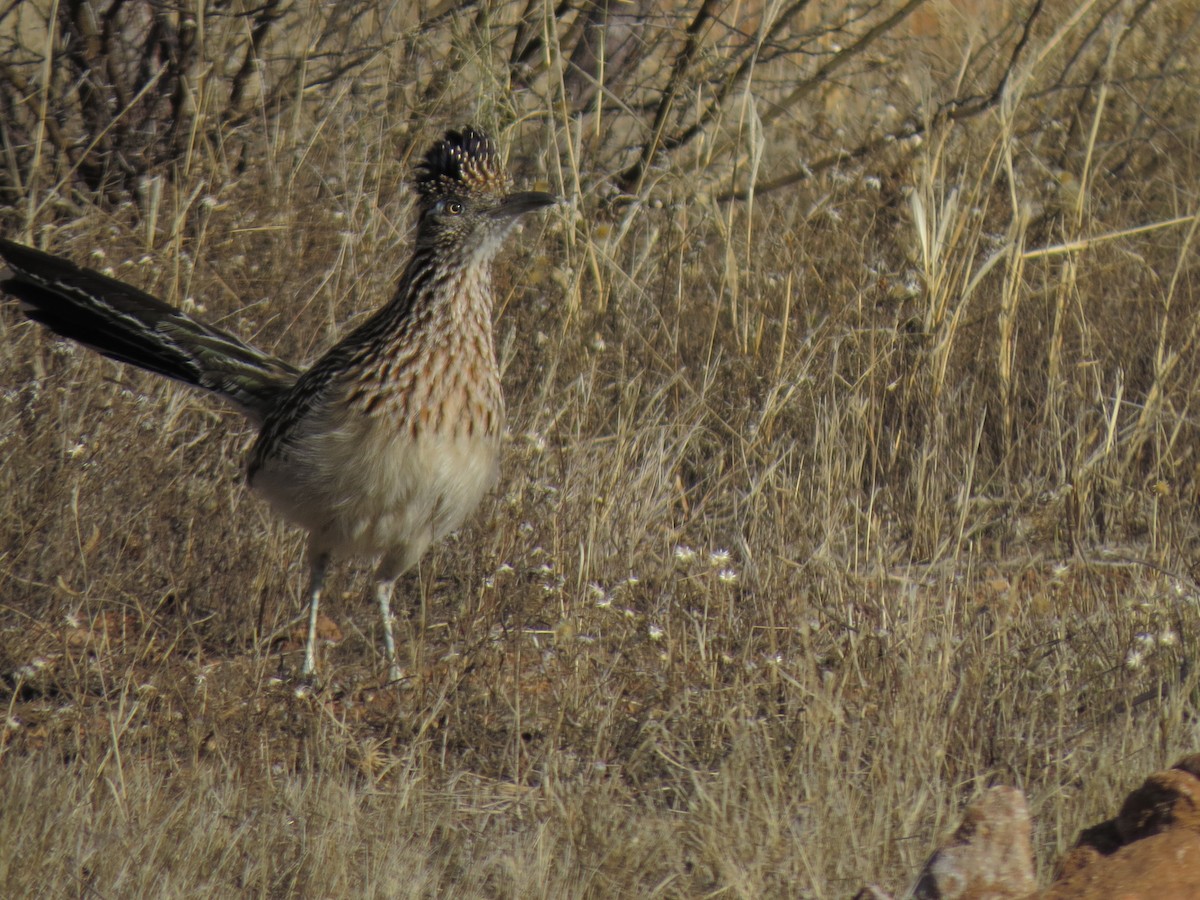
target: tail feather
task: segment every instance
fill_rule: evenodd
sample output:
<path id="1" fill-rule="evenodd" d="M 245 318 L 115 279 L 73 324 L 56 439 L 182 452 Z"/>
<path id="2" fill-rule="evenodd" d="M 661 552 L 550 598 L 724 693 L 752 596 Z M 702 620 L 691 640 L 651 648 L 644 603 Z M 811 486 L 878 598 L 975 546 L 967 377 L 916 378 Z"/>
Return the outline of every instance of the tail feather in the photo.
<path id="1" fill-rule="evenodd" d="M 0 284 L 5 291 L 19 300 L 26 315 L 59 335 L 76 341 L 106 356 L 209 391 L 228 400 L 253 419 L 260 422 L 280 394 L 290 388 L 301 370 L 244 342 L 226 332 L 199 321 L 137 288 L 29 247 L 0 239 L 0 253 L 13 275 Z"/>

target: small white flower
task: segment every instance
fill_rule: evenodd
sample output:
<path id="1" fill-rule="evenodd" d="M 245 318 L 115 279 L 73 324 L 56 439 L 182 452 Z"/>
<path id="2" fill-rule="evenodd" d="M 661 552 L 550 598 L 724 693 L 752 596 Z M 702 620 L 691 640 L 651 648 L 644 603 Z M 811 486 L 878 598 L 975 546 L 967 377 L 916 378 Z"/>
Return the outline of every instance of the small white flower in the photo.
<path id="1" fill-rule="evenodd" d="M 1135 639 L 1144 647 L 1149 648 L 1153 647 L 1156 642 L 1156 636 L 1148 632 L 1140 632 L 1136 634 Z"/>
<path id="2" fill-rule="evenodd" d="M 648 628 L 649 638 L 654 641 L 660 641 L 664 635 L 663 629 L 658 624 L 651 624 Z"/>
<path id="3" fill-rule="evenodd" d="M 1135 670 L 1141 667 L 1144 662 L 1145 655 L 1142 649 L 1136 648 L 1129 651 L 1124 664 L 1130 669 Z"/>
<path id="4" fill-rule="evenodd" d="M 722 548 L 710 552 L 709 557 L 709 563 L 714 568 L 726 566 L 731 561 L 731 555 L 729 550 Z"/>
<path id="5" fill-rule="evenodd" d="M 1174 646 L 1178 641 L 1178 635 L 1171 629 L 1167 628 L 1161 632 L 1158 639 L 1160 644 L 1165 647 Z"/>
<path id="6" fill-rule="evenodd" d="M 696 551 L 692 547 L 685 545 L 677 545 L 674 549 L 674 556 L 676 560 L 682 563 L 688 563 L 695 559 L 696 555 Z"/>
<path id="7" fill-rule="evenodd" d="M 864 186 L 869 190 L 877 192 L 881 190 L 881 179 L 877 176 L 872 175 L 870 176 L 866 176 L 863 180 Z"/>
<path id="8" fill-rule="evenodd" d="M 738 578 L 738 573 L 731 568 L 724 568 L 718 574 L 718 580 L 725 584 L 733 584 L 737 582 Z"/>
<path id="9" fill-rule="evenodd" d="M 610 608 L 612 604 L 612 599 L 604 589 L 598 584 L 593 582 L 588 584 L 588 589 L 597 607 L 604 609 Z"/>

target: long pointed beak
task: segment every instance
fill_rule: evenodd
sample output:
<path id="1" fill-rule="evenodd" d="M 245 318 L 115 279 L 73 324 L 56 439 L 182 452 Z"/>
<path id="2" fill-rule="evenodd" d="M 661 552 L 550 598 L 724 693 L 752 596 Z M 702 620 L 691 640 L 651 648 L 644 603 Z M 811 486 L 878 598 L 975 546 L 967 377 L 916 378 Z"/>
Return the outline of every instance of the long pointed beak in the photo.
<path id="1" fill-rule="evenodd" d="M 490 215 L 497 218 L 512 218 L 553 205 L 558 202 L 558 198 L 553 194 L 537 191 L 513 193 L 507 196 L 496 206 L 489 211 Z"/>

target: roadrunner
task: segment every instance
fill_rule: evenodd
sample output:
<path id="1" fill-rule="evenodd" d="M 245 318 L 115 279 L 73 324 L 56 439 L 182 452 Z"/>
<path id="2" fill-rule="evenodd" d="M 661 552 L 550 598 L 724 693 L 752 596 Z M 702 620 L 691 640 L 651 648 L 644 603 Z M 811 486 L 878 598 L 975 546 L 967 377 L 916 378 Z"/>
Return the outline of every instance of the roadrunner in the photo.
<path id="1" fill-rule="evenodd" d="M 382 621 L 390 679 L 400 679 L 390 607 L 395 583 L 432 544 L 460 526 L 495 480 L 504 411 L 491 322 L 493 303 L 490 263 L 519 217 L 555 203 L 553 194 L 513 191 L 493 142 L 478 130 L 449 131 L 425 155 L 414 176 L 418 215 L 415 248 L 392 299 L 303 371 L 126 284 L 33 249 L 0 239 L 0 252 L 12 273 L 0 286 L 18 299 L 28 317 L 109 357 L 209 391 L 230 402 L 261 430 L 248 455 L 247 483 L 285 517 L 308 531 L 308 630 L 302 674 L 313 674 L 319 604 L 328 566 L 334 555 L 366 555 L 378 558 L 374 592 Z"/>

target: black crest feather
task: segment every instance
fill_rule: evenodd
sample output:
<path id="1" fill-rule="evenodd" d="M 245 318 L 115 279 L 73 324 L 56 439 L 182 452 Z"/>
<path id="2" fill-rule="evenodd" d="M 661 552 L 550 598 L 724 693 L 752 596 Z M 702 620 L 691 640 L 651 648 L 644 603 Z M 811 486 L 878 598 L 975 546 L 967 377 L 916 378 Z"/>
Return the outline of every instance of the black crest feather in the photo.
<path id="1" fill-rule="evenodd" d="M 449 131 L 430 148 L 417 168 L 414 180 L 415 189 L 424 199 L 437 199 L 444 196 L 462 194 L 483 194 L 506 190 L 508 183 L 507 175 L 503 170 L 495 144 L 484 132 L 469 126 L 462 129 Z"/>

